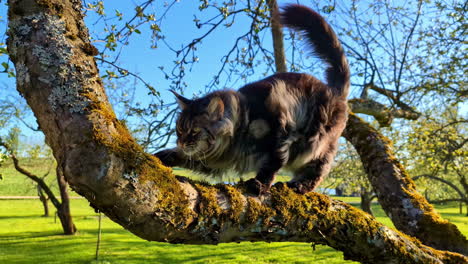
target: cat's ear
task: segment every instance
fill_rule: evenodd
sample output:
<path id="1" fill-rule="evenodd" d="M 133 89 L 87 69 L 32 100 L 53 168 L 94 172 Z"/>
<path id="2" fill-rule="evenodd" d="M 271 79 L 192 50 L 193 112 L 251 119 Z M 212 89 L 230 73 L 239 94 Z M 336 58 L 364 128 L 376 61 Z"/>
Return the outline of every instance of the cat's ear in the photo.
<path id="1" fill-rule="evenodd" d="M 181 109 L 182 110 L 186 109 L 189 104 L 191 104 L 192 101 L 191 100 L 184 97 L 173 90 L 170 90 L 175 96 L 178 104 Z"/>
<path id="2" fill-rule="evenodd" d="M 224 113 L 224 104 L 221 98 L 220 98 L 216 96 L 212 98 L 211 98 L 207 108 L 207 112 L 211 115 L 215 114 L 219 116 L 222 116 Z"/>

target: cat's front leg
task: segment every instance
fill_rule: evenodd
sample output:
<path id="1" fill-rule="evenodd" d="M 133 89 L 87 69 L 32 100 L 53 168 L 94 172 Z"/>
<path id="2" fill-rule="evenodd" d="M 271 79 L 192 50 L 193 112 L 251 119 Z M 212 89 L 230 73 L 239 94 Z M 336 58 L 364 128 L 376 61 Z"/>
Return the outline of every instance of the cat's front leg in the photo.
<path id="1" fill-rule="evenodd" d="M 188 169 L 205 174 L 215 175 L 218 171 L 214 169 L 208 167 L 200 161 L 188 158 L 181 150 L 177 148 L 167 149 L 158 152 L 153 155 L 160 159 L 162 163 L 166 166 L 171 167 L 179 167 Z"/>
<path id="2" fill-rule="evenodd" d="M 166 166 L 172 167 L 177 166 L 181 166 L 186 163 L 186 160 L 178 148 L 174 148 L 170 149 L 166 149 L 158 152 L 154 154 L 153 155 L 160 159 L 162 163 Z"/>
<path id="3" fill-rule="evenodd" d="M 275 178 L 275 173 L 279 170 L 261 169 L 257 174 L 255 178 L 250 179 L 243 183 L 245 187 L 247 192 L 254 195 L 261 195 L 269 192 L 271 185 L 273 182 Z"/>
<path id="4" fill-rule="evenodd" d="M 263 164 L 257 173 L 256 177 L 249 180 L 244 183 L 248 192 L 257 195 L 268 193 L 273 182 L 276 174 L 286 162 L 288 157 L 288 147 L 284 146 L 270 153 L 270 154 L 266 162 L 263 163 Z"/>

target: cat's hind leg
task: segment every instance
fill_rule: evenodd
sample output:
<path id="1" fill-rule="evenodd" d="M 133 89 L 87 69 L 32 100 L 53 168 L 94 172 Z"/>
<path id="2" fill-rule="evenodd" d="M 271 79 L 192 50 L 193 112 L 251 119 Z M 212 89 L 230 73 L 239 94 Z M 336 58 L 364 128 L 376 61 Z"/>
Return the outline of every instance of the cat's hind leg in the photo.
<path id="1" fill-rule="evenodd" d="M 294 172 L 294 177 L 289 183 L 288 181 L 288 186 L 298 193 L 304 194 L 313 191 L 321 182 L 329 172 L 331 167 L 332 156 L 327 156 L 314 160 L 308 162 Z"/>

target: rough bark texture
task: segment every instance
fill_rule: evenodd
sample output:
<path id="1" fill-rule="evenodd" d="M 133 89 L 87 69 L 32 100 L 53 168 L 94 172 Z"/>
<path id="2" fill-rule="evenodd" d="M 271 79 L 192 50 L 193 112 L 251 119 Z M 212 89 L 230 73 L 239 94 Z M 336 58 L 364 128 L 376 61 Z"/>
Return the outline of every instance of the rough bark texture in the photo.
<path id="1" fill-rule="evenodd" d="M 380 203 L 387 214 L 398 229 L 412 236 L 416 237 L 428 245 L 440 249 L 457 252 L 468 255 L 468 241 L 461 233 L 456 226 L 441 218 L 440 216 L 426 200 L 426 199 L 417 192 L 415 185 L 403 167 L 395 157 L 391 148 L 391 142 L 368 124 L 354 114 L 350 114 L 347 126 L 344 133 L 345 138 L 351 142 L 360 156 L 363 165 Z"/>
<path id="2" fill-rule="evenodd" d="M 345 257 L 365 263 L 468 263 L 468 259 L 460 254 L 436 250 L 422 245 L 419 241 L 384 226 L 368 215 L 346 204 L 319 194 L 298 195 L 282 184 L 272 187 L 270 194 L 261 198 L 250 197 L 237 188 L 227 185 L 210 186 L 177 178 L 153 156 L 143 152 L 122 123 L 117 120 L 106 98 L 93 57 L 95 50 L 89 43 L 87 31 L 83 23 L 81 12 L 81 0 L 16 1 L 9 0 L 9 29 L 8 49 L 17 71 L 17 87 L 33 110 L 58 163 L 71 187 L 88 199 L 93 206 L 130 231 L 144 239 L 177 243 L 216 243 L 238 241 L 294 241 L 324 243 L 344 252 Z"/>

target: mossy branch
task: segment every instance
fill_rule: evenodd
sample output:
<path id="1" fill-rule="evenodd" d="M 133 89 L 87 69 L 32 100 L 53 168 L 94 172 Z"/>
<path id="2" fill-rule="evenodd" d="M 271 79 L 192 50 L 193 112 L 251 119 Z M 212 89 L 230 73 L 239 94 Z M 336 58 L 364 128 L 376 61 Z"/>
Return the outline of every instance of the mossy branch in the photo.
<path id="1" fill-rule="evenodd" d="M 396 159 L 392 149 L 392 145 L 391 141 L 363 120 L 350 112 L 348 123 L 343 135 L 348 141 L 352 143 L 359 155 L 370 182 L 378 197 L 379 202 L 396 227 L 403 232 L 412 236 L 416 237 L 426 244 L 439 249 L 457 252 L 468 255 L 468 242 L 465 236 L 460 232 L 456 226 L 443 219 L 417 190 L 415 184 L 399 161 Z"/>

